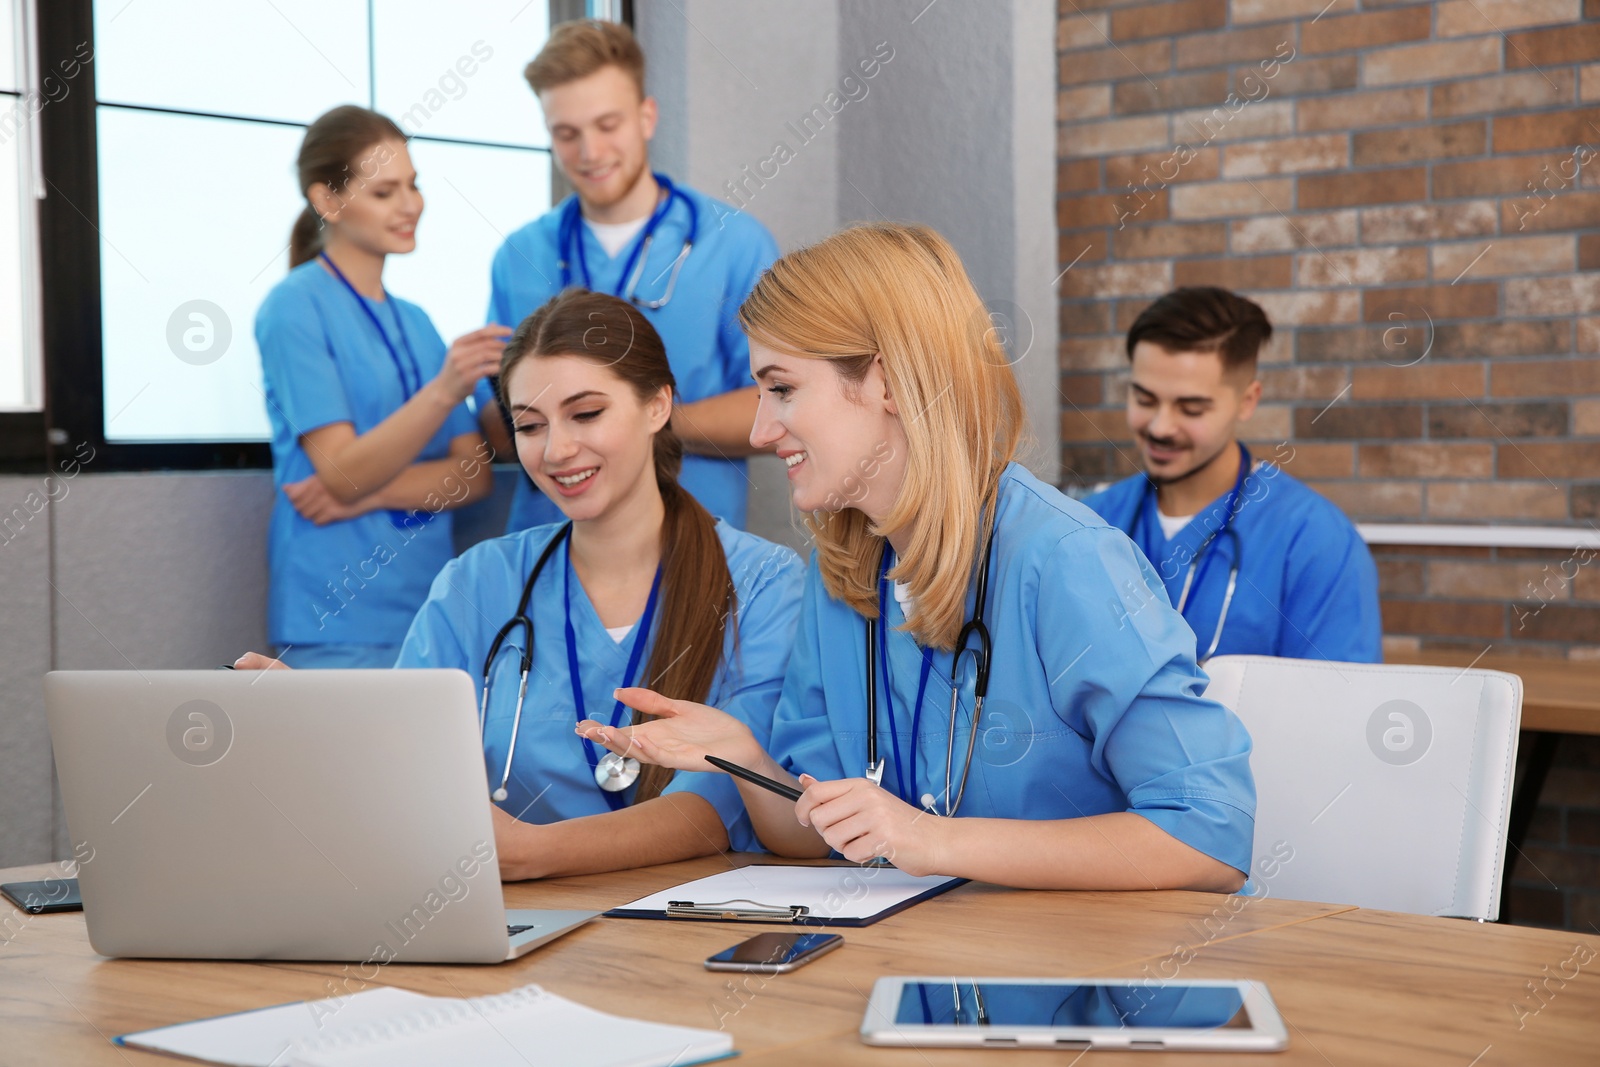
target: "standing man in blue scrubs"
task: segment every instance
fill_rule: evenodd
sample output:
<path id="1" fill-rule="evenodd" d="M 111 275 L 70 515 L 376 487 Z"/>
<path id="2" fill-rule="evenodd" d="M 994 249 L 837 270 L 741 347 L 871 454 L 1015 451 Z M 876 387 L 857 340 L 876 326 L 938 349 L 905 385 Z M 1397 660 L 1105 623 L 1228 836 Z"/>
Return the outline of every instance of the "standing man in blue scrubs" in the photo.
<path id="1" fill-rule="evenodd" d="M 713 515 L 743 529 L 749 484 L 744 457 L 757 452 L 748 442 L 759 395 L 749 379 L 748 345 L 736 321 L 737 308 L 778 252 L 773 238 L 758 221 L 649 169 L 648 146 L 657 124 L 657 103 L 644 92 L 644 56 L 629 28 L 598 19 L 561 23 L 524 73 L 542 106 L 555 160 L 576 191 L 549 212 L 512 234 L 493 257 L 489 321 L 516 324 L 564 288 L 577 286 L 619 296 L 639 306 L 664 340 L 681 396 L 672 417 L 686 450 L 680 481 Z M 524 478 L 518 482 L 507 532 L 560 519 L 560 511 Z M 481 425 L 500 455 L 514 454 L 493 388 L 487 383 L 477 392 Z M 614 338 L 620 357 L 629 339 Z"/>
<path id="2" fill-rule="evenodd" d="M 1087 498 L 1084 502 L 1130 535 L 1157 569 L 1168 597 L 1194 629 L 1201 661 L 1218 654 L 1247 654 L 1357 662 L 1381 661 L 1381 627 L 1375 564 L 1356 528 L 1335 505 L 1266 459 L 1255 458 L 1238 439 L 1239 427 L 1253 415 L 1263 388 L 1256 376 L 1257 356 L 1273 329 L 1262 307 L 1223 288 L 1185 287 L 1166 294 L 1141 313 L 1129 330 L 1125 344 L 1131 363 L 1127 415 L 1145 470 Z M 1107 606 L 1118 617 L 1140 608 L 1118 601 Z"/>

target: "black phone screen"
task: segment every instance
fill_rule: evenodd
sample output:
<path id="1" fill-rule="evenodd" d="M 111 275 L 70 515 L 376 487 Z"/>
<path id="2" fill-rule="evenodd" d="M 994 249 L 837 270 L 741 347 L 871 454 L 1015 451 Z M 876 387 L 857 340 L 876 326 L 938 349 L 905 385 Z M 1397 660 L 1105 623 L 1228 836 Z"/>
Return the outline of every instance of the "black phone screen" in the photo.
<path id="1" fill-rule="evenodd" d="M 711 957 L 711 961 L 722 962 L 764 964 L 787 964 L 805 956 L 840 936 L 836 934 L 813 934 L 763 933 L 752 937 Z"/>
<path id="2" fill-rule="evenodd" d="M 82 905 L 78 880 L 74 878 L 51 878 L 46 880 L 7 883 L 0 886 L 0 892 L 23 910 L 33 914 L 53 912 L 81 910 Z"/>

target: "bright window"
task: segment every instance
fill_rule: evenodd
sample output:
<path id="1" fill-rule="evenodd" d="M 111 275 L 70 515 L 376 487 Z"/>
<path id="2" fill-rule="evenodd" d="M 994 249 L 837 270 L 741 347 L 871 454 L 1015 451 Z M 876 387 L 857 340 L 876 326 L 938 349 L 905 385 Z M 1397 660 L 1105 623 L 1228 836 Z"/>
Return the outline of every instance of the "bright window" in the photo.
<path id="1" fill-rule="evenodd" d="M 38 340 L 38 261 L 35 247 L 37 202 L 34 196 L 34 121 L 42 96 L 28 92 L 25 18 L 29 14 L 17 0 L 0 0 L 0 411 L 38 411 L 41 407 L 40 346 Z"/>
<path id="2" fill-rule="evenodd" d="M 412 135 L 410 150 L 426 200 L 416 253 L 391 259 L 384 279 L 391 292 L 422 305 L 446 339 L 481 325 L 487 304 L 489 259 L 505 235 L 545 211 L 550 203 L 550 163 L 538 107 L 520 72 L 548 35 L 545 0 L 478 0 L 451 5 L 424 0 L 143 0 L 95 3 L 104 430 L 110 443 L 263 441 L 269 434 L 252 323 L 261 300 L 286 273 L 288 233 L 304 202 L 295 182 L 294 161 L 305 124 L 335 105 L 354 102 L 384 112 Z"/>

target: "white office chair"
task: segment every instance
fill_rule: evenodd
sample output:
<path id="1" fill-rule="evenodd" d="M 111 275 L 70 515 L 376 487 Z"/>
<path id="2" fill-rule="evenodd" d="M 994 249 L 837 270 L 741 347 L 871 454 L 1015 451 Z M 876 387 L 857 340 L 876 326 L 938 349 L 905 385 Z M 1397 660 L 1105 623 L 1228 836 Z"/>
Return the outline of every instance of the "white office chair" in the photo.
<path id="1" fill-rule="evenodd" d="M 1261 890 L 1270 895 L 1416 913 L 1491 920 L 1497 918 L 1522 701 L 1522 679 L 1502 672 L 1425 666 L 1358 664 L 1251 656 L 1217 656 L 1204 666 L 1211 679 L 1207 695 L 1236 711 L 1251 734 L 1257 798 L 1253 876 Z"/>

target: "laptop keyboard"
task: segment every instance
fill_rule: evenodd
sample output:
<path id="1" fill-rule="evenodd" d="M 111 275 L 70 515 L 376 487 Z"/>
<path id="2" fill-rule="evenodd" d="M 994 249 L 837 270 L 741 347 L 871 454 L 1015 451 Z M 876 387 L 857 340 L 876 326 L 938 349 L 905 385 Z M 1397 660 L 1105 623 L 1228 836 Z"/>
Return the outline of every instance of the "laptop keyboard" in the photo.
<path id="1" fill-rule="evenodd" d="M 521 933 L 531 930 L 536 927 L 532 924 L 526 925 L 508 925 L 507 930 L 508 936 L 515 936 Z"/>

